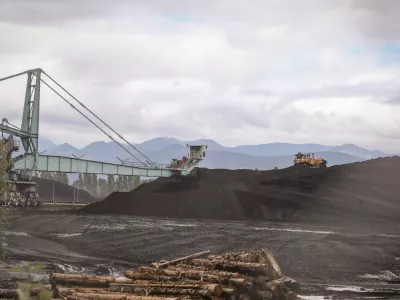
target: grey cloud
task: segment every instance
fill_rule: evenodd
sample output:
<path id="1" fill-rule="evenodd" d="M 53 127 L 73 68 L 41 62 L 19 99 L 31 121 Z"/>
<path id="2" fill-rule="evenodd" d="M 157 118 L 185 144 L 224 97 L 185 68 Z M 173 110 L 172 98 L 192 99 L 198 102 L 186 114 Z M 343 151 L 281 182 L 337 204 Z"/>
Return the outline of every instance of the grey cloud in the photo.
<path id="1" fill-rule="evenodd" d="M 399 35 L 400 29 L 400 22 L 398 21 L 400 18 L 400 3 L 396 0 L 383 0 L 379 1 L 371 0 L 354 0 L 353 6 L 356 16 L 354 20 L 356 27 L 362 34 L 368 37 L 379 40 L 393 40 L 400 41 Z"/>
<path id="2" fill-rule="evenodd" d="M 321 98 L 343 98 L 344 100 L 349 97 L 378 96 L 385 96 L 389 94 L 394 94 L 398 92 L 398 87 L 395 81 L 389 81 L 382 83 L 364 83 L 348 85 L 334 85 L 328 86 L 312 89 L 306 89 L 289 93 L 288 92 L 287 98 L 294 100 L 298 99 Z"/>
<path id="3" fill-rule="evenodd" d="M 83 18 L 100 18 L 112 14 L 112 12 L 117 6 L 110 5 L 110 1 L 92 1 L 94 0 L 80 1 L 75 0 L 67 1 L 37 0 L 33 1 L 25 0 L 3 0 L 0 4 L 0 20 L 7 22 L 25 24 L 31 24 L 40 26 L 47 24 L 60 24 Z"/>
<path id="4" fill-rule="evenodd" d="M 397 102 L 398 82 L 380 79 L 366 84 L 348 85 L 352 80 L 366 74 L 385 73 L 387 66 L 381 66 L 374 57 L 354 58 L 346 54 L 350 46 L 368 41 L 376 35 L 393 40 L 398 39 L 390 33 L 380 34 L 386 27 L 378 24 L 382 18 L 381 7 L 374 9 L 371 2 L 307 0 L 268 1 L 258 0 L 252 2 L 224 0 L 208 1 L 133 1 L 89 0 L 85 1 L 19 0 L 3 0 L 0 5 L 0 32 L 4 38 L 0 42 L 0 62 L 4 75 L 32 67 L 42 66 L 76 96 L 118 131 L 134 141 L 164 135 L 187 139 L 207 137 L 234 144 L 282 140 L 303 142 L 385 144 L 389 141 L 378 131 L 373 131 L 375 118 L 387 119 L 388 108 L 361 112 L 356 110 L 325 112 L 324 106 L 330 99 L 368 96 L 374 104 L 386 98 L 388 104 Z M 48 137 L 84 145 L 90 140 L 102 138 L 95 128 L 79 115 L 46 94 L 43 98 L 41 132 Z M 306 107 L 298 107 L 296 101 L 322 98 L 311 114 Z M 0 102 L 0 112 L 15 118 L 21 110 Z M 390 16 L 396 14 L 391 7 L 382 10 Z M 5 94 L 0 85 L 0 98 Z"/>
<path id="5" fill-rule="evenodd" d="M 400 92 L 398 92 L 395 96 L 391 97 L 386 101 L 384 103 L 391 105 L 400 105 Z"/>
<path id="6" fill-rule="evenodd" d="M 269 97 L 275 95 L 273 94 L 275 93 L 268 89 L 248 87 L 242 87 L 239 92 L 245 95 L 261 95 L 265 97 Z"/>

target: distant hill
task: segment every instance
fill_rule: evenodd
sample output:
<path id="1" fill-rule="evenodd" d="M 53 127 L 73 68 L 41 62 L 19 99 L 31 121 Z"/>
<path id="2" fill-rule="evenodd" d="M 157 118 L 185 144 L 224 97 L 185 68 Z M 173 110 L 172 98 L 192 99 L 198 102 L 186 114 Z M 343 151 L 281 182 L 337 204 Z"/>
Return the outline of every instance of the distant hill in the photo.
<path id="1" fill-rule="evenodd" d="M 293 162 L 294 154 L 298 152 L 310 152 L 327 160 L 329 165 L 337 165 L 367 160 L 380 157 L 391 156 L 390 154 L 374 150 L 370 150 L 351 144 L 347 144 L 339 146 L 331 146 L 316 144 L 307 144 L 273 143 L 253 145 L 243 145 L 235 147 L 225 147 L 212 140 L 205 140 L 183 141 L 170 137 L 160 137 L 134 145 L 148 157 L 154 161 L 162 163 L 170 163 L 172 158 L 180 158 L 184 155 L 189 154 L 185 144 L 208 144 L 208 149 L 206 153 L 206 159 L 201 163 L 201 167 L 212 168 L 241 169 L 258 169 L 260 170 L 271 169 L 275 167 L 281 168 L 290 166 Z M 83 158 L 115 163 L 119 163 L 118 158 L 123 160 L 129 158 L 129 154 L 115 143 L 102 141 L 94 142 L 81 149 L 76 148 L 69 144 L 56 145 L 47 139 L 45 145 L 49 148 L 53 145 L 53 149 L 48 149 L 46 153 L 52 155 L 67 156 L 71 158 L 72 154 L 79 156 L 84 155 Z M 132 152 L 136 157 L 141 158 L 133 149 Z"/>

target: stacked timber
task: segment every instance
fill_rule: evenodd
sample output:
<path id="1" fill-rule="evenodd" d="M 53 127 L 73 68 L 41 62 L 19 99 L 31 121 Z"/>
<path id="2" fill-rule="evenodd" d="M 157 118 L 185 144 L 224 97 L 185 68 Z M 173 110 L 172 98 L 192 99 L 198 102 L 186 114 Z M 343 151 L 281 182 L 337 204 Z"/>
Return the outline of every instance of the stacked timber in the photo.
<path id="1" fill-rule="evenodd" d="M 55 296 L 64 299 L 72 300 L 81 299 L 106 300 L 156 300 L 167 299 L 171 300 L 190 299 L 210 299 L 214 300 L 231 299 L 237 300 L 258 299 L 274 299 L 295 300 L 300 287 L 295 280 L 282 276 L 279 266 L 267 248 L 248 252 L 237 252 L 211 256 L 209 251 L 203 252 L 169 261 L 155 262 L 147 266 L 142 266 L 135 270 L 125 271 L 125 277 L 99 276 L 53 273 L 50 279 Z"/>

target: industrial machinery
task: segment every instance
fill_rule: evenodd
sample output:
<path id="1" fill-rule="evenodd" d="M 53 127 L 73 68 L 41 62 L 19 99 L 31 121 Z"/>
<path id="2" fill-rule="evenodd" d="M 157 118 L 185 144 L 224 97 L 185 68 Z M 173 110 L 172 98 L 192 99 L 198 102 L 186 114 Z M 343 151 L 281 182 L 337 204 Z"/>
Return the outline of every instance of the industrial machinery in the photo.
<path id="1" fill-rule="evenodd" d="M 0 160 L 3 165 L 2 168 L 6 173 L 6 189 L 3 195 L 0 195 L 0 205 L 14 206 L 17 207 L 21 206 L 30 207 L 36 207 L 40 206 L 39 196 L 37 190 L 37 184 L 33 181 L 29 171 L 23 171 L 17 172 L 12 170 L 12 153 L 19 150 L 19 144 L 17 140 L 16 142 L 11 134 L 7 139 L 3 137 L 0 141 Z"/>
<path id="2" fill-rule="evenodd" d="M 326 168 L 327 166 L 327 162 L 325 159 L 321 158 L 315 158 L 314 153 L 310 154 L 311 153 L 304 154 L 299 152 L 295 155 L 294 164 L 295 167 L 299 167 L 318 168 Z"/>
<path id="3" fill-rule="evenodd" d="M 173 160 L 171 164 L 160 164 L 153 161 L 129 142 L 88 108 L 43 70 L 39 68 L 26 71 L 0 79 L 0 81 L 8 80 L 23 75 L 27 75 L 27 81 L 22 119 L 21 128 L 11 125 L 5 117 L 0 125 L 0 131 L 9 136 L 0 142 L 5 151 L 7 166 L 6 170 L 9 186 L 7 193 L 0 198 L 3 204 L 18 206 L 40 206 L 39 196 L 37 192 L 37 186 L 32 180 L 31 175 L 33 171 L 44 172 L 57 172 L 90 174 L 138 176 L 149 177 L 156 177 L 187 176 L 203 160 L 205 155 L 206 145 L 187 145 L 190 149 L 189 155 L 181 160 Z M 38 146 L 39 130 L 40 92 L 42 84 L 46 86 L 75 110 L 106 135 L 132 157 L 137 162 L 127 162 L 123 161 L 119 164 L 87 160 L 75 157 L 64 157 L 39 154 Z M 13 157 L 12 153 L 21 149 L 23 153 L 17 156 Z M 13 138 L 17 137 L 21 140 L 22 148 Z M 117 141 L 114 137 L 118 137 L 122 142 Z M 80 105 L 81 109 L 76 106 Z"/>

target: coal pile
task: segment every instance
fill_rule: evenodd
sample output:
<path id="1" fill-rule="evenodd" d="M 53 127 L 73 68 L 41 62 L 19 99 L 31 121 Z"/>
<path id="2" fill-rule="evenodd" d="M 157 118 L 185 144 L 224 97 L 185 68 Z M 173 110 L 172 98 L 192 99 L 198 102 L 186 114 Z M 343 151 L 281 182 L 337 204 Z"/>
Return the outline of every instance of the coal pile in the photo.
<path id="1" fill-rule="evenodd" d="M 149 216 L 183 218 L 206 218 L 239 220 L 248 219 L 294 221 L 308 221 L 316 219 L 325 221 L 341 219 L 354 220 L 382 218 L 396 220 L 400 212 L 400 202 L 398 198 L 400 191 L 398 180 L 400 173 L 400 157 L 388 157 L 368 161 L 337 166 L 324 169 L 308 169 L 290 168 L 268 171 L 242 170 L 197 169 L 195 173 L 179 180 L 172 178 L 160 178 L 151 183 L 145 184 L 130 192 L 122 193 L 114 193 L 104 200 L 87 206 L 82 210 L 87 213 L 110 214 L 129 214 L 141 216 Z"/>
<path id="2" fill-rule="evenodd" d="M 53 186 L 54 188 L 54 197 L 56 201 L 74 201 L 74 187 L 55 181 L 41 178 L 37 177 L 33 177 L 33 181 L 37 183 L 38 185 L 39 196 L 41 200 L 53 200 Z M 97 200 L 87 192 L 83 190 L 79 190 L 79 200 L 86 202 L 92 202 Z"/>

